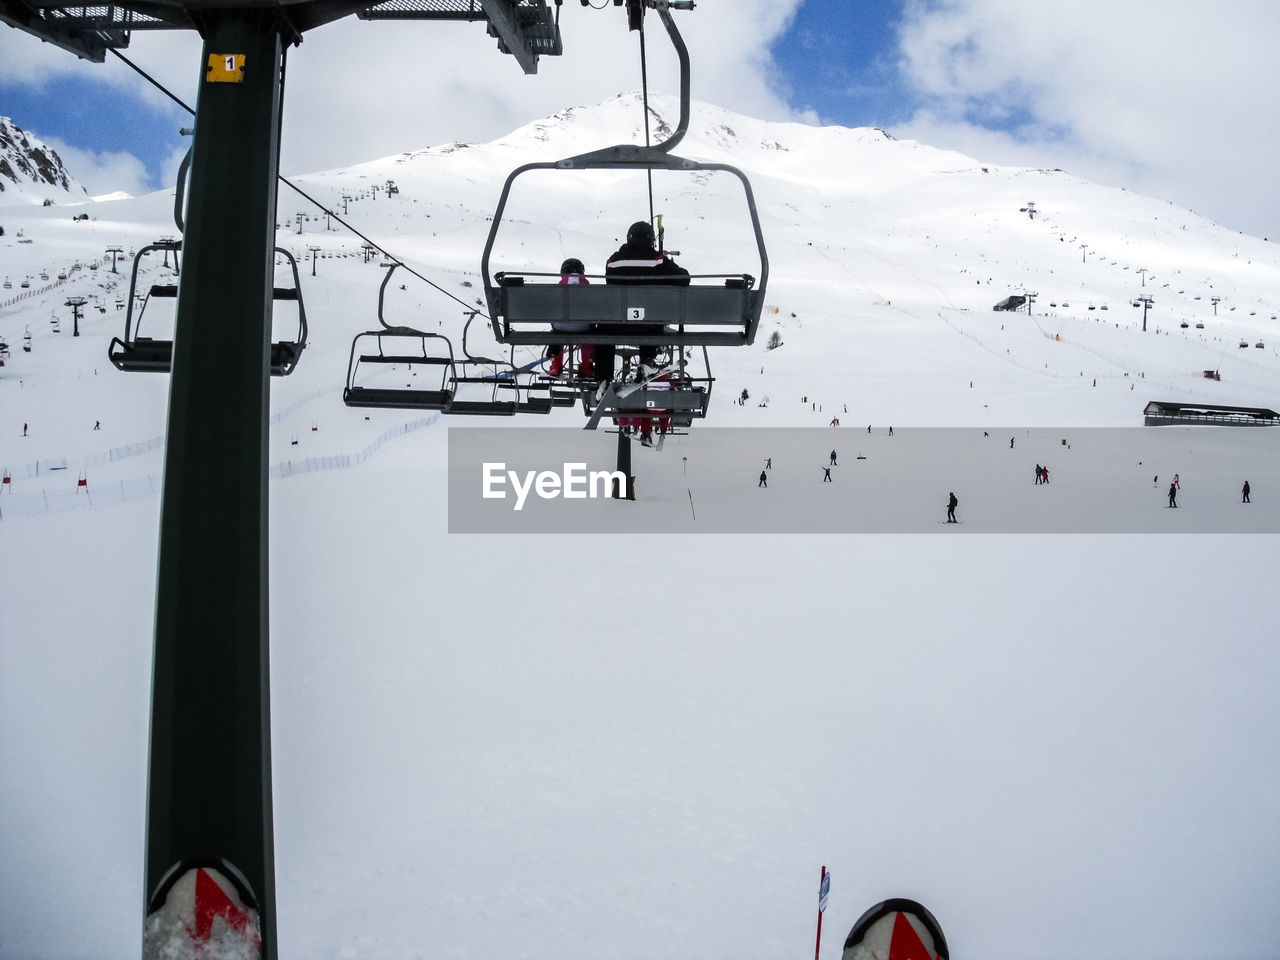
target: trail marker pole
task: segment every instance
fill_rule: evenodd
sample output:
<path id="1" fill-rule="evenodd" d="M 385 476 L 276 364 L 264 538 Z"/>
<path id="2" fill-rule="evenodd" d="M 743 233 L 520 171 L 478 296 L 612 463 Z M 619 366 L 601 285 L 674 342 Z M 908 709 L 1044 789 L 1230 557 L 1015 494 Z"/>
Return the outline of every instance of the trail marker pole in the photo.
<path id="1" fill-rule="evenodd" d="M 815 948 L 815 960 L 819 960 L 822 919 L 827 902 L 830 885 L 830 876 L 824 864 L 821 871 L 817 923 L 817 934 Z"/>

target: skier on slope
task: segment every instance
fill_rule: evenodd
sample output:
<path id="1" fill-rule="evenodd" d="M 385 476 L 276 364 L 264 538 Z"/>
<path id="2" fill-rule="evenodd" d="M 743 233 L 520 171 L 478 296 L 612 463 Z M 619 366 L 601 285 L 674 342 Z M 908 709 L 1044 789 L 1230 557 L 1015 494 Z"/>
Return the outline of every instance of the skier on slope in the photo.
<path id="1" fill-rule="evenodd" d="M 955 516 L 955 511 L 958 504 L 958 500 L 954 492 L 950 492 L 947 508 L 947 523 L 957 523 Z"/>

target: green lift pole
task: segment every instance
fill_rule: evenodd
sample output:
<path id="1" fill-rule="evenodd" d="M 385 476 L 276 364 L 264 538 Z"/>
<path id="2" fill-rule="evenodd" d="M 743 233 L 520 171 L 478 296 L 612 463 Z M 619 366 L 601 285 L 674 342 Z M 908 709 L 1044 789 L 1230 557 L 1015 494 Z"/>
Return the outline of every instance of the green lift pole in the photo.
<path id="1" fill-rule="evenodd" d="M 148 785 L 144 955 L 189 956 L 197 952 L 180 937 L 216 937 L 229 929 L 258 944 L 263 958 L 276 957 L 269 703 L 267 464 L 270 327 L 284 39 L 287 29 L 275 9 L 212 9 L 199 11 L 203 48 L 174 343 L 160 530 Z"/>

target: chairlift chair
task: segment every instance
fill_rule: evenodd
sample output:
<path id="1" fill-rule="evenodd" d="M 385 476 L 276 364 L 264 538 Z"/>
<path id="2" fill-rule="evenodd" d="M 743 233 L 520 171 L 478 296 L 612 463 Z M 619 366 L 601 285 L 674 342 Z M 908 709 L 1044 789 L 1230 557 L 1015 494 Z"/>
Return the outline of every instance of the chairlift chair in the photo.
<path id="1" fill-rule="evenodd" d="M 109 347 L 108 358 L 119 370 L 130 372 L 169 372 L 172 366 L 173 340 L 146 337 L 141 334 L 141 322 L 151 300 L 176 300 L 179 290 L 177 283 L 156 283 L 151 285 L 139 304 L 137 289 L 139 269 L 145 255 L 155 250 L 174 253 L 176 270 L 177 256 L 182 247 L 182 240 L 161 240 L 141 248 L 134 258 L 126 313 L 124 338 L 114 337 Z M 293 285 L 289 287 L 272 287 L 272 303 L 293 302 L 297 304 L 298 332 L 295 340 L 272 341 L 270 353 L 270 375 L 285 376 L 293 371 L 306 344 L 307 326 L 298 268 L 293 255 L 283 248 L 277 246 L 274 251 L 285 258 L 290 266 Z M 137 310 L 136 322 L 134 318 L 135 305 Z"/>
<path id="2" fill-rule="evenodd" d="M 490 416 L 514 416 L 519 410 L 519 392 L 522 385 L 516 373 L 514 364 L 485 358 L 465 358 L 456 361 L 451 381 L 454 397 L 452 404 L 442 412 L 452 415 Z M 550 412 L 549 401 L 545 410 L 531 408 L 522 412 Z M 499 397 L 508 392 L 513 395 L 508 399 Z M 465 393 L 466 397 L 460 397 L 458 393 Z"/>
<path id="3" fill-rule="evenodd" d="M 679 124 L 668 139 L 653 147 L 623 144 L 553 162 L 528 163 L 511 172 L 504 185 L 483 252 L 481 270 L 494 335 L 500 343 L 535 345 L 570 344 L 617 344 L 695 346 L 752 344 L 764 303 L 768 274 L 768 260 L 753 192 L 745 175 L 732 165 L 692 161 L 670 153 L 687 131 L 690 101 L 688 52 L 665 4 L 655 8 L 679 56 L 681 89 Z M 558 274 L 491 270 L 491 256 L 514 181 L 533 170 L 564 171 L 601 170 L 671 171 L 684 173 L 725 172 L 737 178 L 742 185 L 758 255 L 758 277 L 748 273 L 730 275 L 692 274 L 688 286 L 655 280 L 615 284 L 561 285 Z M 583 332 L 556 330 L 554 326 L 566 323 L 591 325 Z M 625 332 L 640 327 L 645 333 Z M 646 332 L 660 326 L 661 333 Z"/>
<path id="4" fill-rule="evenodd" d="M 357 334 L 353 340 L 343 401 L 349 407 L 447 410 L 454 398 L 450 383 L 453 373 L 453 352 L 448 338 L 440 334 L 420 331 L 405 327 L 387 327 Z M 429 375 L 416 387 L 412 384 L 415 364 Z M 388 384 L 392 367 L 405 367 L 393 386 Z M 409 380 L 402 388 L 399 382 Z"/>
<path id="5" fill-rule="evenodd" d="M 379 288 L 377 316 L 381 328 L 357 334 L 353 340 L 343 400 L 348 407 L 446 410 L 453 401 L 454 356 L 451 342 L 442 334 L 421 331 L 407 326 L 393 326 L 384 321 L 385 291 L 400 263 L 391 263 Z M 404 387 L 387 385 L 392 367 L 405 365 Z M 416 364 L 430 374 L 415 387 L 411 367 Z"/>
<path id="6" fill-rule="evenodd" d="M 695 420 L 706 418 L 715 377 L 711 375 L 707 347 L 702 348 L 704 373 L 700 376 L 692 373 L 682 353 L 677 368 L 667 378 L 638 384 L 624 382 L 610 385 L 598 400 L 588 391 L 583 396 L 584 409 L 589 418 L 585 429 L 594 430 L 602 417 L 607 417 L 617 426 L 643 419 L 666 421 L 669 429 L 691 427 Z"/>

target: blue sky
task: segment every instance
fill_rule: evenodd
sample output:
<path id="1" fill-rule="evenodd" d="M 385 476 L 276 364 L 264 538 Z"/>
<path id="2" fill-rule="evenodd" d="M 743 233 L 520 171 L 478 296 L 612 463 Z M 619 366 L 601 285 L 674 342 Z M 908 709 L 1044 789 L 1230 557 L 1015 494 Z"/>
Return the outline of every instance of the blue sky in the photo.
<path id="1" fill-rule="evenodd" d="M 805 0 L 790 28 L 771 45 L 773 58 L 784 79 L 789 102 L 799 110 L 812 110 L 825 122 L 848 126 L 877 126 L 883 129 L 910 118 L 911 98 L 898 71 L 897 28 L 901 20 L 903 3 L 890 0 Z"/>
<path id="2" fill-rule="evenodd" d="M 1280 239 L 1280 194 L 1269 164 L 1280 151 L 1273 41 L 1280 36 L 1280 7 L 1269 0 L 1221 0 L 1209 10 L 1197 0 L 1081 0 L 1053 7 L 1016 0 L 700 0 L 696 11 L 676 15 L 693 57 L 693 97 L 763 119 L 875 127 L 990 163 L 1059 168 L 1088 179 L 1166 199 L 1246 232 Z M 635 47 L 620 10 L 599 2 L 593 11 L 567 0 L 561 14 L 566 56 L 543 59 L 538 76 L 524 77 L 510 58 L 499 57 L 479 24 L 372 24 L 352 18 L 311 32 L 289 58 L 282 167 L 295 173 L 327 169 L 454 140 L 486 141 L 567 106 L 596 103 L 640 83 Z M 94 195 L 120 189 L 135 193 L 167 186 L 185 145 L 176 132 L 189 118 L 116 60 L 90 65 L 14 30 L 0 29 L 0 112 L 51 144 Z M 193 34 L 135 33 L 127 55 L 193 104 L 201 49 Z M 654 89 L 673 93 L 671 60 L 656 24 L 651 24 L 650 77 Z"/>

